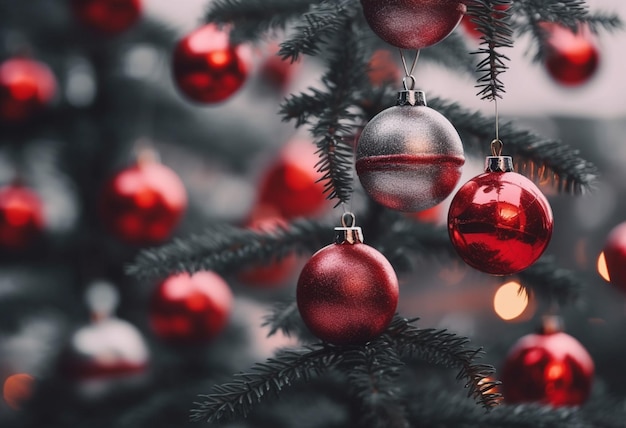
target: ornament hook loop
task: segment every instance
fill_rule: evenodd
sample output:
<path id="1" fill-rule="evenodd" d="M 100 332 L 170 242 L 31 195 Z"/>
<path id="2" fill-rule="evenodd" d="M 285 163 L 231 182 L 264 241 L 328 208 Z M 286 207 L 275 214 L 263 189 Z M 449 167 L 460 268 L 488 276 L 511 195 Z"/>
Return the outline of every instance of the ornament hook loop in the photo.
<path id="1" fill-rule="evenodd" d="M 498 157 L 502 156 L 503 145 L 502 141 L 498 139 L 494 139 L 491 143 L 491 150 L 492 156 L 498 156 Z"/>
<path id="2" fill-rule="evenodd" d="M 355 215 L 351 212 L 346 212 L 342 214 L 341 221 L 342 227 L 335 227 L 336 236 L 335 237 L 335 244 L 352 244 L 363 243 L 363 239 L 362 228 L 355 226 L 356 222 Z"/>
<path id="3" fill-rule="evenodd" d="M 402 80 L 403 86 L 405 91 L 411 91 L 415 90 L 416 82 L 416 78 L 412 75 L 406 75 Z M 408 83 L 407 79 L 411 80 L 410 81 L 410 85 L 406 84 Z"/>

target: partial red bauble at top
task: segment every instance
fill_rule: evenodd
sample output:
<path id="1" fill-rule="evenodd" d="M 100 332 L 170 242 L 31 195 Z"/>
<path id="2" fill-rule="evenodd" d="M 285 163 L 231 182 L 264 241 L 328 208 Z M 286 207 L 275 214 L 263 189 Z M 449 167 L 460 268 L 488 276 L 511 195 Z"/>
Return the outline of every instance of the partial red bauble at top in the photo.
<path id="1" fill-rule="evenodd" d="M 75 16 L 81 23 L 89 28 L 99 32 L 113 35 L 125 31 L 138 21 L 141 16 L 142 8 L 142 0 L 71 0 L 71 5 Z"/>
<path id="2" fill-rule="evenodd" d="M 100 209 L 104 223 L 113 234 L 122 241 L 136 245 L 147 245 L 158 244 L 169 238 L 173 231 L 180 221 L 187 207 L 187 195 L 184 185 L 174 171 L 158 162 L 144 161 L 119 172 L 106 184 L 100 204 Z"/>
<path id="3" fill-rule="evenodd" d="M 202 271 L 191 275 L 184 273 L 173 275 L 158 285 L 150 304 L 150 324 L 155 335 L 165 341 L 173 344 L 194 345 L 207 343 L 216 337 L 225 327 L 231 314 L 233 302 L 233 296 L 229 286 L 220 276 L 213 272 L 207 271 Z"/>
<path id="4" fill-rule="evenodd" d="M 622 291 L 626 293 L 626 221 L 614 227 L 610 232 L 605 242 L 603 251 L 605 256 L 607 269 L 611 284 L 612 284 Z"/>
<path id="5" fill-rule="evenodd" d="M 591 391 L 594 373 L 594 363 L 586 349 L 573 337 L 563 332 L 556 332 L 545 334 L 530 334 L 523 337 L 513 346 L 506 358 L 501 374 L 502 390 L 505 402 L 513 404 L 531 402 L 546 404 L 556 407 L 565 406 L 575 406 L 583 404 L 589 396 Z"/>
<path id="6" fill-rule="evenodd" d="M 559 84 L 572 87 L 581 85 L 589 81 L 597 71 L 600 63 L 600 53 L 597 45 L 590 30 L 586 27 L 581 27 L 576 34 L 568 28 L 555 23 L 542 23 L 541 26 L 546 33 L 545 48 L 546 52 L 545 61 L 545 67 L 551 77 Z"/>
<path id="7" fill-rule="evenodd" d="M 229 98 L 242 87 L 248 75 L 250 56 L 249 50 L 244 45 L 231 45 L 228 31 L 221 30 L 214 24 L 208 24 L 194 31 L 185 37 L 177 44 L 173 56 L 173 75 L 176 86 L 186 97 L 193 101 L 207 104 L 220 102 Z"/>
<path id="8" fill-rule="evenodd" d="M 462 19 L 461 24 L 466 33 L 472 37 L 479 40 L 482 34 L 477 28 L 476 24 L 472 20 L 471 16 L 465 14 Z M 511 6 L 507 5 L 495 5 L 494 8 L 499 11 L 504 11 L 506 10 Z"/>
<path id="9" fill-rule="evenodd" d="M 553 215 L 548 201 L 532 181 L 520 174 L 513 172 L 486 172 L 470 180 L 461 187 L 452 200 L 448 214 L 448 228 L 451 241 L 461 258 L 469 265 L 481 271 L 495 275 L 510 275 L 528 268 L 543 254 L 551 239 L 553 227 Z"/>
<path id="10" fill-rule="evenodd" d="M 361 0 L 364 14 L 367 21 L 373 32 L 386 42 L 399 48 L 406 49 L 421 49 L 435 44 L 446 38 L 458 25 L 466 11 L 466 5 L 460 0 Z"/>
<path id="11" fill-rule="evenodd" d="M 28 119 L 38 112 L 53 99 L 57 89 L 57 82 L 55 76 L 46 64 L 26 58 L 11 58 L 0 64 L 0 122 L 11 123 L 17 123 Z"/>
<path id="12" fill-rule="evenodd" d="M 33 191 L 26 187 L 18 185 L 9 185 L 4 187 L 0 188 L 0 247 L 11 250 L 17 250 L 26 248 L 41 236 L 44 226 L 43 205 L 39 196 Z"/>

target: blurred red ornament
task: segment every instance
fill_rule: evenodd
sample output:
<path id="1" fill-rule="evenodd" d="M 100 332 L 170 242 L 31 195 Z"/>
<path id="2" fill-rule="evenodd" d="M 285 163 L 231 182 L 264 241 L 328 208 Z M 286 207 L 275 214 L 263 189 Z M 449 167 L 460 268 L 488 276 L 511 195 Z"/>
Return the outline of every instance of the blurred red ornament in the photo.
<path id="1" fill-rule="evenodd" d="M 120 239 L 128 243 L 138 245 L 146 245 L 155 244 L 168 239 L 184 214 L 187 204 L 187 197 L 185 187 L 176 173 L 169 168 L 155 161 L 143 161 L 118 173 L 106 184 L 101 203 L 101 211 L 103 220 L 108 228 Z"/>
<path id="2" fill-rule="evenodd" d="M 370 197 L 383 206 L 398 211 L 420 211 L 434 206 L 443 201 L 454 189 L 461 176 L 461 170 L 465 161 L 462 142 L 454 126 L 440 113 L 426 105 L 425 95 L 422 91 L 406 90 L 399 93 L 397 105 L 384 110 L 370 120 L 360 134 L 356 152 L 356 172 L 363 187 Z"/>
<path id="3" fill-rule="evenodd" d="M 626 292 L 626 222 L 625 222 L 618 225 L 611 230 L 605 242 L 603 250 L 606 262 L 606 265 L 610 282 L 624 292 Z"/>
<path id="4" fill-rule="evenodd" d="M 0 246 L 9 249 L 17 250 L 26 248 L 41 236 L 44 226 L 43 205 L 38 195 L 28 188 L 18 185 L 8 185 L 0 189 Z"/>
<path id="5" fill-rule="evenodd" d="M 465 14 L 461 20 L 461 24 L 466 33 L 472 37 L 476 39 L 480 39 L 483 34 L 478 30 L 475 23 L 474 23 L 469 15 Z M 511 6 L 507 5 L 494 5 L 495 10 L 504 11 L 506 10 Z M 493 14 L 496 18 L 501 14 Z M 469 1 L 465 3 L 469 5 Z"/>
<path id="6" fill-rule="evenodd" d="M 510 275 L 525 269 L 537 261 L 548 245 L 553 231 L 553 217 L 549 202 L 531 180 L 515 172 L 487 172 L 471 179 L 458 190 L 451 203 L 448 215 L 448 232 L 453 245 L 462 259 L 469 265 L 481 271 L 495 275 Z M 511 157 L 503 157 L 509 160 L 511 166 Z"/>
<path id="7" fill-rule="evenodd" d="M 64 373 L 73 378 L 80 379 L 111 378 L 142 373 L 149 365 L 149 350 L 139 330 L 129 322 L 112 317 L 96 319 L 91 323 L 77 330 L 72 337 L 62 356 L 61 369 Z"/>
<path id="8" fill-rule="evenodd" d="M 103 33 L 116 34 L 123 32 L 137 22 L 141 16 L 142 6 L 141 0 L 71 0 L 71 4 L 74 14 L 81 23 L 90 28 Z"/>
<path id="9" fill-rule="evenodd" d="M 239 279 L 246 284 L 267 287 L 271 287 L 284 285 L 286 280 L 293 274 L 296 266 L 297 259 L 294 254 L 289 254 L 279 260 L 270 262 L 265 265 L 254 266 L 246 269 L 240 273 Z M 253 218 L 249 224 L 250 229 L 262 232 L 270 233 L 274 233 L 280 228 L 287 226 L 287 222 L 283 219 L 279 217 L 262 217 L 258 218 Z"/>
<path id="10" fill-rule="evenodd" d="M 382 39 L 388 43 L 399 48 L 408 49 L 421 49 L 435 44 L 446 38 L 458 25 L 467 9 L 463 1 L 456 0 L 361 0 L 364 14 L 367 21 L 372 30 Z"/>
<path id="11" fill-rule="evenodd" d="M 444 211 L 443 202 L 425 210 L 418 211 L 410 214 L 411 217 L 419 221 L 424 223 L 437 224 L 442 220 L 443 216 L 443 209 Z"/>
<path id="12" fill-rule="evenodd" d="M 57 87 L 56 78 L 48 66 L 40 62 L 23 58 L 11 58 L 0 64 L 0 121 L 12 123 L 23 121 L 31 117 L 51 101 L 55 94 Z"/>
<path id="13" fill-rule="evenodd" d="M 282 59 L 278 54 L 280 46 L 278 44 L 274 44 L 269 49 L 269 54 L 260 67 L 260 74 L 265 80 L 278 89 L 285 90 L 293 79 L 296 73 L 301 67 L 301 62 L 297 61 L 293 62 L 289 59 Z"/>
<path id="14" fill-rule="evenodd" d="M 567 86 L 576 86 L 586 83 L 595 73 L 598 68 L 600 60 L 599 50 L 588 27 L 580 27 L 576 34 L 568 28 L 555 23 L 541 23 L 542 27 L 546 33 L 545 48 L 546 52 L 545 61 L 545 66 L 549 74 L 557 83 Z"/>
<path id="15" fill-rule="evenodd" d="M 259 194 L 259 204 L 268 205 L 276 209 L 278 214 L 286 219 L 302 216 L 310 216 L 318 214 L 329 205 L 324 193 L 324 184 L 318 181 L 323 175 L 317 171 L 316 165 L 319 160 L 315 146 L 312 142 L 301 140 L 293 140 L 286 145 L 280 154 L 278 160 L 271 166 L 262 179 Z"/>
<path id="16" fill-rule="evenodd" d="M 388 50 L 382 49 L 375 50 L 370 59 L 368 65 L 368 76 L 370 81 L 373 86 L 381 86 L 387 83 L 391 83 L 400 81 L 402 76 L 400 69 L 394 59 L 392 53 Z"/>
<path id="17" fill-rule="evenodd" d="M 164 341 L 176 344 L 201 344 L 209 342 L 214 338 L 225 328 L 232 310 L 233 296 L 228 284 L 217 274 L 209 271 L 202 271 L 191 275 L 184 273 L 171 276 L 159 285 L 155 291 L 150 304 L 150 322 L 155 335 Z"/>
<path id="18" fill-rule="evenodd" d="M 179 90 L 191 100 L 202 103 L 217 103 L 227 99 L 240 89 L 247 77 L 249 65 L 249 54 L 247 48 L 241 45 L 231 45 L 229 38 L 229 33 L 220 29 L 214 24 L 208 24 L 194 31 L 182 39 L 177 45 L 173 55 L 173 72 L 174 80 Z"/>
<path id="19" fill-rule="evenodd" d="M 322 340 L 338 345 L 362 344 L 376 338 L 383 333 L 393 318 L 397 306 L 399 294 L 398 282 L 394 269 L 386 258 L 375 249 L 363 243 L 359 228 L 338 228 L 348 240 L 326 246 L 315 253 L 303 268 L 297 283 L 297 305 L 303 321 L 313 334 Z M 353 233 L 353 229 L 358 229 L 358 236 Z"/>
<path id="20" fill-rule="evenodd" d="M 21 410 L 24 405 L 32 398 L 34 391 L 35 378 L 27 373 L 17 373 L 19 374 L 14 374 L 6 378 L 3 385 L 3 397 L 8 406 L 15 410 Z"/>
<path id="21" fill-rule="evenodd" d="M 581 405 L 585 402 L 591 391 L 594 373 L 594 363 L 586 349 L 573 337 L 563 332 L 551 332 L 542 334 L 530 334 L 521 338 L 513 347 L 507 356 L 501 373 L 502 391 L 506 403 L 538 402 L 556 407 Z"/>

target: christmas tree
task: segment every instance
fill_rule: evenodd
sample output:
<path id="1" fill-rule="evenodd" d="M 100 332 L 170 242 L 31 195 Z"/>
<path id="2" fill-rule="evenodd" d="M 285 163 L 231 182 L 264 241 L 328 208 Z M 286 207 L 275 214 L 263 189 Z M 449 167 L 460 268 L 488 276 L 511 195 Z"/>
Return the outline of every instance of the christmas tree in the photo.
<path id="1" fill-rule="evenodd" d="M 618 144 L 623 117 L 611 123 L 594 115 L 602 106 L 589 105 L 584 114 L 553 115 L 547 127 L 540 97 L 525 117 L 512 116 L 507 92 L 513 84 L 526 90 L 537 82 L 507 80 L 516 52 L 525 51 L 525 66 L 542 70 L 564 99 L 601 78 L 602 42 L 613 38 L 622 24 L 617 15 L 581 0 L 395 0 L 391 1 L 209 0 L 194 29 L 181 32 L 147 0 L 0 0 L 0 135 L 3 178 L 0 189 L 0 380 L 3 386 L 0 427 L 162 427 L 217 424 L 233 427 L 624 427 L 626 392 L 619 367 L 626 353 L 622 344 L 625 245 L 620 186 L 624 159 Z M 436 94 L 435 87 L 468 86 L 475 101 L 471 107 Z"/>

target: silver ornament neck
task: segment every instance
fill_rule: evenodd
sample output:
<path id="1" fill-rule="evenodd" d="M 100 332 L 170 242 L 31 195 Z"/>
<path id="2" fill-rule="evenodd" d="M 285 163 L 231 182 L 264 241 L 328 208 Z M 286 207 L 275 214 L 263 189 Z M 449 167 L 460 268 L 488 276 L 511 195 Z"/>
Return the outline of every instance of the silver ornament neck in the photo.
<path id="1" fill-rule="evenodd" d="M 485 162 L 485 172 L 514 172 L 512 157 L 508 156 L 487 156 Z"/>
<path id="2" fill-rule="evenodd" d="M 360 243 L 363 243 L 363 235 L 361 227 L 355 227 L 355 218 L 354 214 L 350 212 L 347 212 L 342 215 L 341 221 L 342 227 L 334 227 L 335 233 L 335 244 L 348 244 L 352 245 Z"/>
<path id="3" fill-rule="evenodd" d="M 397 102 L 396 105 L 399 106 L 427 106 L 425 94 L 422 90 L 405 89 L 398 92 Z"/>
<path id="4" fill-rule="evenodd" d="M 556 333 L 563 332 L 564 328 L 563 320 L 560 316 L 556 315 L 545 315 L 542 319 L 542 324 L 540 330 L 541 333 L 547 335 Z"/>

